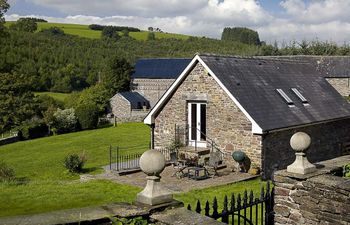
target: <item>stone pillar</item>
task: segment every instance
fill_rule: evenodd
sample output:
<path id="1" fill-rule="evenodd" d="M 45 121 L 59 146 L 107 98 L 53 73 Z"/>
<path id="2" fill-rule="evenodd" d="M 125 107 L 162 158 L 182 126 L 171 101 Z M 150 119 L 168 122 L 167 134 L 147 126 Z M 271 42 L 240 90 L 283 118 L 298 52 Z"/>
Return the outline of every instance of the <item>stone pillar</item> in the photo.
<path id="1" fill-rule="evenodd" d="M 143 191 L 137 194 L 137 198 L 136 201 L 147 205 L 157 205 L 172 202 L 173 197 L 169 190 L 163 187 L 160 182 L 160 173 L 164 170 L 165 166 L 165 159 L 164 155 L 160 152 L 156 150 L 152 149 L 147 151 L 143 153 L 140 159 L 140 166 L 143 172 L 147 174 L 147 184 Z"/>

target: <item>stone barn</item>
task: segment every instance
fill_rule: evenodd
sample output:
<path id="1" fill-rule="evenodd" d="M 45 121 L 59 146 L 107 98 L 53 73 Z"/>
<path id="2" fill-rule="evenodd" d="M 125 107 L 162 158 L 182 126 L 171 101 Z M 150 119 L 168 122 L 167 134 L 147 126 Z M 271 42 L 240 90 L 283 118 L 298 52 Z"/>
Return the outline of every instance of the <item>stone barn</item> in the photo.
<path id="1" fill-rule="evenodd" d="M 311 162 L 315 162 L 336 157 L 344 154 L 343 143 L 350 142 L 350 104 L 324 79 L 325 75 L 320 73 L 311 62 L 303 61 L 274 59 L 244 58 L 226 56 L 204 55 L 196 55 L 185 69 L 155 105 L 143 121 L 151 127 L 151 144 L 154 149 L 168 146 L 174 142 L 177 130 L 181 129 L 185 131 L 182 143 L 188 146 L 195 146 L 197 151 L 216 145 L 225 155 L 225 161 L 228 165 L 231 160 L 231 152 L 241 149 L 249 158 L 251 162 L 260 166 L 264 173 L 265 177 L 269 177 L 274 169 L 286 167 L 294 161 L 295 155 L 289 144 L 289 140 L 293 133 L 303 131 L 311 135 L 312 141 L 308 155 Z"/>
<path id="2" fill-rule="evenodd" d="M 174 82 L 189 63 L 190 63 L 191 59 L 177 58 L 169 59 L 171 58 L 159 58 L 157 59 L 140 59 L 136 62 L 135 67 L 135 72 L 131 76 L 131 87 L 130 87 L 133 92 L 138 92 L 149 101 L 152 108 L 160 98 L 170 86 Z"/>
<path id="3" fill-rule="evenodd" d="M 116 116 L 116 121 L 124 121 L 122 122 L 131 121 L 142 121 L 145 116 L 149 112 L 150 106 L 150 104 L 148 100 L 143 97 L 143 96 L 136 92 L 120 92 L 113 96 L 110 100 L 110 110 L 112 114 Z"/>

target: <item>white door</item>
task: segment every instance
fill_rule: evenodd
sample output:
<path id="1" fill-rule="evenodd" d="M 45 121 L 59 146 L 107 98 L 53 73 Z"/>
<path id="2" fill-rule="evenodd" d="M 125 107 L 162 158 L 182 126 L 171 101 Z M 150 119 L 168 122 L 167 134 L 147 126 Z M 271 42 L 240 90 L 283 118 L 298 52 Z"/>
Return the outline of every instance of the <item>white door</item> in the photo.
<path id="1" fill-rule="evenodd" d="M 202 147 L 206 147 L 206 104 L 204 103 L 197 103 L 191 102 L 189 103 L 188 104 L 188 113 L 189 141 L 189 145 L 192 146 Z"/>

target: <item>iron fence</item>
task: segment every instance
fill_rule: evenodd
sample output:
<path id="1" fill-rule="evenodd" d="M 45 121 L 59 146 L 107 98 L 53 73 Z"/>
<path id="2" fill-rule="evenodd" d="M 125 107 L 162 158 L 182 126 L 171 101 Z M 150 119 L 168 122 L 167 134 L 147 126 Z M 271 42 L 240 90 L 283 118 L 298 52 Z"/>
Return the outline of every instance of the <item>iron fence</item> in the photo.
<path id="1" fill-rule="evenodd" d="M 204 209 L 204 215 L 220 221 L 227 224 L 234 224 L 265 225 L 270 225 L 274 224 L 274 215 L 273 211 L 274 201 L 274 188 L 270 189 L 270 184 L 271 183 L 267 182 L 266 187 L 266 192 L 262 186 L 260 197 L 254 198 L 253 190 L 249 192 L 249 197 L 247 191 L 244 192 L 243 199 L 239 193 L 236 199 L 234 193 L 231 194 L 231 199 L 229 204 L 227 195 L 225 195 L 221 212 L 219 211 L 218 206 L 217 199 L 215 196 L 211 208 L 210 203 L 206 201 Z M 198 213 L 203 213 L 203 209 L 199 200 L 198 200 L 194 211 Z M 191 205 L 188 205 L 187 209 L 192 210 Z"/>
<path id="2" fill-rule="evenodd" d="M 140 167 L 139 163 L 142 153 L 129 153 L 130 150 L 135 149 L 135 146 L 132 147 L 126 147 L 120 148 L 122 147 L 116 146 L 117 147 L 110 146 L 109 151 L 109 169 L 112 170 L 121 171 L 128 170 L 137 169 Z M 163 148 L 161 149 L 155 149 L 161 152 L 165 157 L 166 161 L 168 162 L 171 160 L 170 153 L 178 150 L 174 149 Z"/>

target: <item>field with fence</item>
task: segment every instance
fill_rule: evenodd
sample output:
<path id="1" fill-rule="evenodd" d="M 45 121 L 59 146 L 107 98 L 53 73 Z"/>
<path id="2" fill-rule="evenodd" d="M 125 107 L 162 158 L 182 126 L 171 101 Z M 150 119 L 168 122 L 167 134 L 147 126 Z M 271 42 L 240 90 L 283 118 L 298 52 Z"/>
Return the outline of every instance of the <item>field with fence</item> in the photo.
<path id="1" fill-rule="evenodd" d="M 115 201 L 132 201 L 140 188 L 113 183 L 109 181 L 96 181 L 83 183 L 79 182 L 79 175 L 68 172 L 63 163 L 64 158 L 69 154 L 74 153 L 80 154 L 84 152 L 87 158 L 84 173 L 97 173 L 102 172 L 101 166 L 108 165 L 109 161 L 109 146 L 121 146 L 132 153 L 141 153 L 148 149 L 149 143 L 149 127 L 140 123 L 128 123 L 118 125 L 118 126 L 54 136 L 19 142 L 2 146 L 0 146 L 0 150 L 1 160 L 14 169 L 18 182 L 8 183 L 0 183 L 0 216 L 4 216 L 22 214 L 42 212 L 61 209 L 102 204 Z M 134 146 L 131 150 L 126 147 L 131 145 Z"/>

